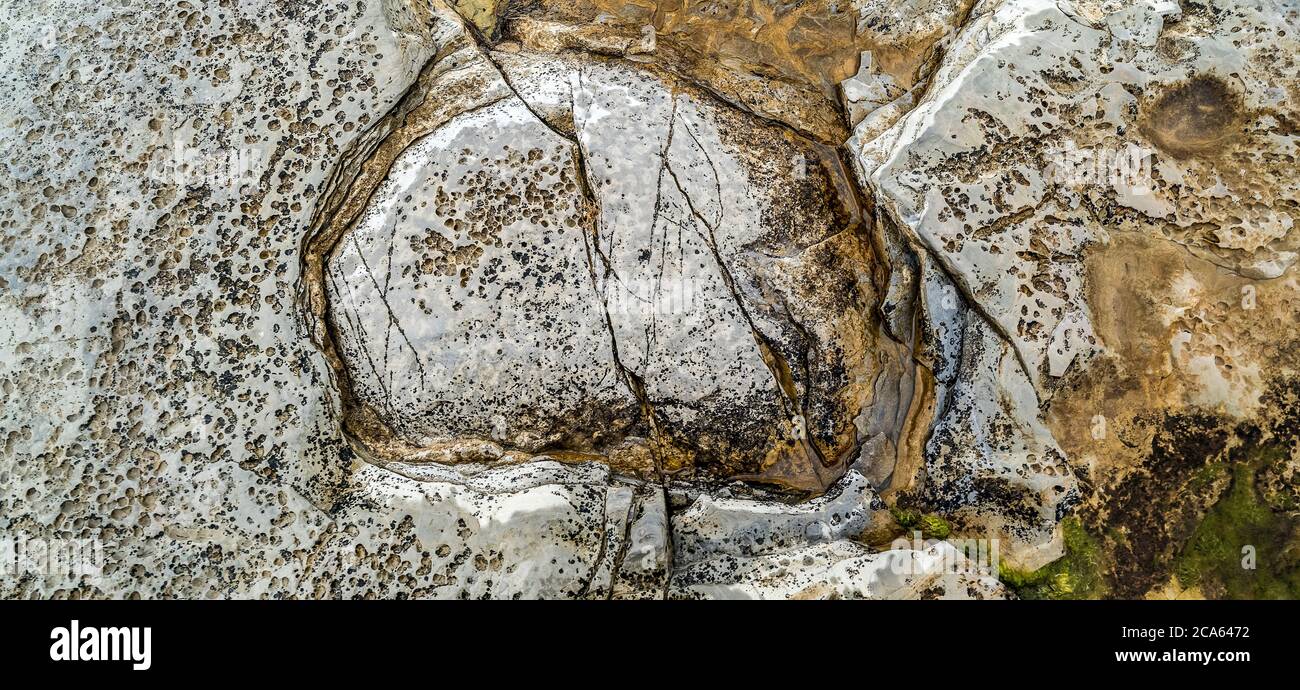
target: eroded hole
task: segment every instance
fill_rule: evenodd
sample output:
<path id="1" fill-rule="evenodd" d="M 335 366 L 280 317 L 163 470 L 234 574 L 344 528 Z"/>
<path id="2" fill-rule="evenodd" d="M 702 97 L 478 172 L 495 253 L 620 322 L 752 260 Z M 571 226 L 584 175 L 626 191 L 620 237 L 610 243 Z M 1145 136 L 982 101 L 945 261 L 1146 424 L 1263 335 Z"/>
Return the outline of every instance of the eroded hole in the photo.
<path id="1" fill-rule="evenodd" d="M 1164 151 L 1177 158 L 1196 156 L 1212 156 L 1224 153 L 1233 140 L 1241 135 L 1244 118 L 1241 96 L 1220 78 L 1209 75 L 1200 75 L 1182 83 L 1170 87 L 1158 95 L 1142 114 L 1141 126 L 1143 133 Z"/>

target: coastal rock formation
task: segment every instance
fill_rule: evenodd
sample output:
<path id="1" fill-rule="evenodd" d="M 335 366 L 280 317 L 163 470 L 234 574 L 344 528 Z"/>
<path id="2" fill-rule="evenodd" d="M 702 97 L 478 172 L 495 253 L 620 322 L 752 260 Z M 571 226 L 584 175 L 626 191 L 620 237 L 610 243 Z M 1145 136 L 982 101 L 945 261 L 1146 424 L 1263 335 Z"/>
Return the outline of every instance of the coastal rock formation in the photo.
<path id="1" fill-rule="evenodd" d="M 0 197 L 0 534 L 12 546 L 90 547 L 90 569 L 22 555 L 0 574 L 0 597 L 947 598 L 1300 595 L 1297 344 L 1297 162 L 1300 6 L 1290 0 L 950 0 L 774 2 L 429 0 L 191 3 L 168 6 L 37 1 L 3 10 L 4 166 Z M 1260 559 L 1258 571 L 1232 569 L 1245 545 Z"/>
<path id="2" fill-rule="evenodd" d="M 367 165 L 389 166 L 380 186 L 348 186 L 347 195 L 368 197 L 355 215 L 332 219 L 322 232 L 335 242 L 321 259 L 327 320 L 358 410 L 358 434 L 376 446 L 454 461 L 507 453 L 605 457 L 633 476 L 747 476 L 807 491 L 822 491 L 854 459 L 863 434 L 854 424 L 876 400 L 872 389 L 883 368 L 866 354 L 877 350 L 870 251 L 851 186 L 836 155 L 777 125 L 749 116 L 672 77 L 618 63 L 519 53 L 484 53 L 447 76 L 438 62 L 422 88 L 437 94 L 473 74 L 487 85 L 471 104 L 451 103 L 435 124 L 409 116 L 384 139 Z M 387 160 L 386 142 L 411 139 L 419 126 L 420 138 Z"/>

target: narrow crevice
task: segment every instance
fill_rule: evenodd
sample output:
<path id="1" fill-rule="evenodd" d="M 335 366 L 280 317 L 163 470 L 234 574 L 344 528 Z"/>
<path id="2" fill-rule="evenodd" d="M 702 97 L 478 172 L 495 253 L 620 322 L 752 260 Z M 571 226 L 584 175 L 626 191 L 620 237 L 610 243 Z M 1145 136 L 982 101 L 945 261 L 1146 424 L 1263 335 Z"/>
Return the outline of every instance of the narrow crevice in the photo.
<path id="1" fill-rule="evenodd" d="M 933 263 L 962 294 L 968 308 L 975 312 L 1005 343 L 1014 355 L 1019 366 L 1031 384 L 1037 386 L 1037 378 L 1033 373 L 1020 349 L 1006 328 L 987 309 L 976 297 L 973 290 L 962 274 L 949 264 L 945 255 L 933 247 L 922 237 L 915 238 L 924 245 L 924 250 L 934 259 Z"/>
<path id="2" fill-rule="evenodd" d="M 608 548 L 609 535 L 607 529 L 601 531 L 599 548 L 596 557 L 593 562 L 593 566 L 590 576 L 586 578 L 576 597 L 578 599 L 586 599 L 596 579 L 599 575 L 605 559 L 605 555 Z M 607 487 L 605 500 L 602 504 L 601 524 L 607 528 L 609 523 L 609 490 Z M 611 566 L 611 592 L 614 579 L 615 568 Z"/>
<path id="3" fill-rule="evenodd" d="M 624 521 L 622 539 L 618 553 L 612 562 L 609 590 L 606 594 L 606 600 L 613 600 L 616 588 L 619 582 L 620 570 L 627 557 L 632 535 L 632 529 L 638 504 L 638 497 L 634 489 L 627 513 Z"/>
<path id="4" fill-rule="evenodd" d="M 387 298 L 387 285 L 381 287 L 366 259 L 365 254 L 356 238 L 356 235 L 350 235 L 356 250 L 358 258 L 385 308 L 389 319 L 388 324 L 389 332 L 395 326 L 408 348 L 412 351 L 412 359 L 419 371 L 421 386 L 426 386 L 426 372 L 420 358 L 420 354 L 407 335 Z M 386 333 L 385 340 L 385 370 L 388 370 L 388 337 Z"/>
<path id="5" fill-rule="evenodd" d="M 589 278 L 594 295 L 600 302 L 603 321 L 609 337 L 612 363 L 622 383 L 636 401 L 641 416 L 650 431 L 649 449 L 659 490 L 664 498 L 666 525 L 671 525 L 671 505 L 668 499 L 668 473 L 663 451 L 671 442 L 662 428 L 642 377 L 624 363 L 620 355 L 618 340 L 607 300 L 600 286 L 615 274 L 608 256 L 599 247 L 604 222 L 601 200 L 594 188 L 587 163 L 587 155 L 582 142 L 577 113 L 577 94 L 571 94 L 570 126 L 573 134 L 562 131 L 536 110 L 517 88 L 506 71 L 493 57 L 491 49 L 481 34 L 472 30 L 479 52 L 494 69 L 508 89 L 525 109 L 540 123 L 557 136 L 570 143 L 579 189 L 588 206 L 590 232 L 582 232 Z M 622 551 L 612 564 L 608 597 L 612 597 L 626 552 L 636 500 L 635 496 L 627 518 Z M 672 566 L 670 528 L 666 540 L 668 547 L 665 579 L 671 578 Z M 582 89 L 582 74 L 578 71 L 578 88 Z M 597 261 L 603 266 L 598 278 Z M 592 582 L 588 582 L 584 588 L 584 597 Z M 662 596 L 667 597 L 668 588 L 666 584 Z M 602 540 L 602 560 L 606 543 Z"/>
<path id="6" fill-rule="evenodd" d="M 783 411 L 788 421 L 793 422 L 797 416 L 806 427 L 806 421 L 789 362 L 759 329 L 745 304 L 733 275 L 720 253 L 716 236 L 716 223 L 721 222 L 724 212 L 720 188 L 718 192 L 719 219 L 710 222 L 696 206 L 674 169 L 669 158 L 669 149 L 676 124 L 675 118 L 670 127 L 670 136 L 662 154 L 666 170 L 691 214 L 708 232 L 707 236 L 697 231 L 713 257 L 715 265 L 737 308 L 746 323 L 779 392 Z M 817 444 L 809 440 L 806 434 L 800 434 L 798 440 L 808 454 L 824 467 L 828 467 L 824 456 Z M 713 168 L 715 180 L 718 174 L 711 159 L 687 124 L 682 124 L 697 148 Z"/>
<path id="7" fill-rule="evenodd" d="M 903 249 L 914 256 L 920 266 L 915 241 L 921 244 L 920 250 L 928 254 L 950 282 L 961 292 L 968 307 L 982 318 L 1008 346 L 1013 353 L 1019 366 L 1031 383 L 1036 386 L 1037 379 L 1020 349 L 1005 327 L 989 313 L 976 297 L 971 287 L 945 259 L 945 255 L 916 233 L 908 232 L 914 242 L 903 242 Z M 914 89 L 913 107 L 899 116 L 898 122 L 902 122 L 913 115 L 916 110 L 926 104 L 926 99 L 934 85 L 936 72 L 942 64 L 949 48 L 967 28 L 968 24 L 976 17 L 975 9 L 979 2 L 971 2 L 963 11 L 950 33 L 931 48 L 931 56 L 924 61 L 926 75 Z M 876 205 L 898 229 L 911 227 L 897 220 L 898 214 L 887 204 Z M 872 192 L 867 182 L 863 179 L 864 193 Z M 1023 209 L 1018 213 L 1031 212 L 1037 209 Z"/>

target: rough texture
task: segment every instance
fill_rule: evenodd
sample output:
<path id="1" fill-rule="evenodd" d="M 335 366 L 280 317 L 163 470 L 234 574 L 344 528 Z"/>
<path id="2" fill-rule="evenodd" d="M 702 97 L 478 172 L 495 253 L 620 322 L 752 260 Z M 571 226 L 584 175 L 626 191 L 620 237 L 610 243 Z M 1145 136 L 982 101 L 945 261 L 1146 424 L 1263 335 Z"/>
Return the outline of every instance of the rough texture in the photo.
<path id="1" fill-rule="evenodd" d="M 1295 340 L 1288 332 L 1271 330 L 1294 301 L 1296 189 L 1289 171 L 1295 164 L 1295 4 L 1036 2 L 980 2 L 948 44 L 922 98 L 884 133 L 868 115 L 851 138 L 861 174 L 904 244 L 887 301 L 920 326 L 920 347 L 935 378 L 934 430 L 910 488 L 916 500 L 967 522 L 1009 531 L 1012 562 L 1035 569 L 1061 552 L 1041 537 L 1076 504 L 1114 553 L 1117 594 L 1132 596 L 1169 573 L 1169 564 L 1226 483 L 1199 486 L 1186 473 L 1226 461 L 1226 447 L 1240 442 L 1243 454 L 1279 447 L 1290 456 L 1296 440 L 1276 403 L 1293 391 Z M 1271 547 L 1274 564 L 1286 568 L 1286 543 Z M 1180 419 L 1197 418 L 1195 434 Z"/>
<path id="2" fill-rule="evenodd" d="M 488 54 L 464 69 L 499 69 L 490 83 L 511 95 L 452 117 L 392 158 L 386 177 L 324 258 L 328 321 L 357 407 L 383 427 L 373 445 L 398 443 L 453 460 L 479 457 L 486 442 L 505 452 L 603 454 L 634 476 L 749 477 L 820 492 L 853 460 L 865 430 L 856 428 L 881 367 L 865 355 L 879 349 L 872 315 L 871 252 L 839 161 L 790 131 L 752 117 L 668 77 L 621 63 L 517 53 Z M 430 92 L 444 90 L 445 78 L 433 78 Z M 399 128 L 384 141 L 408 136 Z"/>
<path id="3" fill-rule="evenodd" d="M 435 1 L 140 3 L 37 0 L 0 9 L 3 175 L 0 184 L 0 533 L 6 542 L 95 540 L 104 555 L 94 574 L 25 567 L 0 571 L 0 597 L 993 598 L 1012 596 L 1299 596 L 1295 313 L 1300 6 L 1290 1 L 934 0 L 776 3 Z M 999 546 L 993 570 L 969 559 L 969 539 Z M 1235 569 L 1243 545 L 1257 550 L 1258 571 Z"/>

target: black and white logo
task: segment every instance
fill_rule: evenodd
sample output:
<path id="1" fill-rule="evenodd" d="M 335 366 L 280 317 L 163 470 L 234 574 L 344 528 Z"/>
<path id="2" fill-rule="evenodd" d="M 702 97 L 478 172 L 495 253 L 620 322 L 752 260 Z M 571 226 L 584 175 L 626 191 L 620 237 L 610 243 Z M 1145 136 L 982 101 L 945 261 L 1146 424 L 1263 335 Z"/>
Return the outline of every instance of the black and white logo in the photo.
<path id="1" fill-rule="evenodd" d="M 57 661 L 131 661 L 133 670 L 148 670 L 151 665 L 151 627 L 81 627 L 78 620 L 72 620 L 69 627 L 55 627 L 51 632 L 50 659 Z"/>

